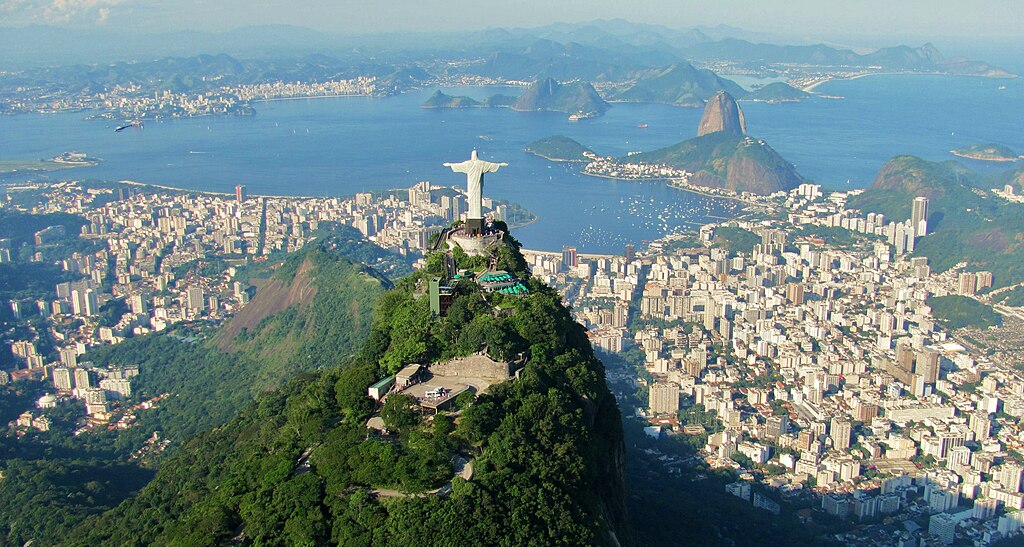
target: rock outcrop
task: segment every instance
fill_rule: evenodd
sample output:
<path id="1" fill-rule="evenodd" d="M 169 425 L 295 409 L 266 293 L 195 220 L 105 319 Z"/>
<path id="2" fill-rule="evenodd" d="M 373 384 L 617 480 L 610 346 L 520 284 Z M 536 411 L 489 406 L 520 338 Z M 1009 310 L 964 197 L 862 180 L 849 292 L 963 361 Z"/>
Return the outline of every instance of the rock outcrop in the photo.
<path id="1" fill-rule="evenodd" d="M 521 111 L 553 111 L 574 114 L 578 113 L 593 116 L 601 115 L 610 108 L 610 104 L 603 100 L 590 83 L 584 82 L 573 82 L 562 84 L 551 78 L 547 78 L 533 83 L 516 101 L 512 108 Z"/>
<path id="2" fill-rule="evenodd" d="M 698 137 L 717 132 L 726 132 L 738 136 L 746 135 L 745 119 L 741 109 L 734 98 L 728 92 L 720 91 L 711 99 L 706 104 L 698 129 Z"/>
<path id="3" fill-rule="evenodd" d="M 731 95 L 725 92 L 721 92 L 709 101 L 701 120 L 697 137 L 657 150 L 629 156 L 622 162 L 664 165 L 686 171 L 691 174 L 688 182 L 703 187 L 724 189 L 740 193 L 747 192 L 763 195 L 794 188 L 805 181 L 792 164 L 783 158 L 764 141 L 745 136 L 745 120 L 742 112 Z"/>
<path id="4" fill-rule="evenodd" d="M 467 96 L 454 96 L 448 95 L 438 90 L 421 105 L 422 108 L 469 108 L 483 106 L 480 102 Z"/>

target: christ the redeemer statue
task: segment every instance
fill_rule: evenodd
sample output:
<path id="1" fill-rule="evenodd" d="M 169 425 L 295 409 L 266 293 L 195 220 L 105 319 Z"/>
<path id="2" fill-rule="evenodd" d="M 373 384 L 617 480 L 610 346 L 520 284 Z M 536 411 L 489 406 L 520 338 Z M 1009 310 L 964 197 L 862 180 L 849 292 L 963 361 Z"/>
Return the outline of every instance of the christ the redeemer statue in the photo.
<path id="1" fill-rule="evenodd" d="M 443 165 L 450 168 L 455 172 L 466 173 L 467 177 L 468 208 L 467 227 L 476 236 L 482 229 L 482 192 L 484 180 L 484 174 L 496 172 L 501 166 L 507 166 L 507 163 L 496 163 L 480 160 L 476 150 L 474 149 L 469 160 L 459 163 L 444 163 Z"/>

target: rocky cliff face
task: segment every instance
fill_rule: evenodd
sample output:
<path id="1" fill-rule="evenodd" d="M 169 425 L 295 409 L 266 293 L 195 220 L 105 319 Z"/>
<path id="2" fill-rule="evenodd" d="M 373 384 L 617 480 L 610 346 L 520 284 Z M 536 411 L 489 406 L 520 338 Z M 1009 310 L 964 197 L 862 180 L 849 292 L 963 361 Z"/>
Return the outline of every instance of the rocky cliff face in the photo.
<path id="1" fill-rule="evenodd" d="M 795 168 L 766 143 L 728 131 L 717 131 L 658 150 L 631 156 L 623 161 L 666 165 L 682 169 L 692 174 L 690 182 L 699 186 L 765 195 L 794 188 L 804 181 Z"/>
<path id="2" fill-rule="evenodd" d="M 728 92 L 720 91 L 711 99 L 706 104 L 698 129 L 698 136 L 703 136 L 712 133 L 724 131 L 739 136 L 746 135 L 745 120 L 742 111 L 732 96 Z"/>
<path id="3" fill-rule="evenodd" d="M 770 194 L 775 192 L 794 188 L 804 181 L 791 164 L 784 159 L 773 149 L 763 142 L 745 142 L 737 144 L 737 150 L 730 159 L 727 166 L 724 187 L 730 190 L 741 192 L 746 191 L 761 194 Z M 757 148 L 756 154 L 743 148 Z"/>

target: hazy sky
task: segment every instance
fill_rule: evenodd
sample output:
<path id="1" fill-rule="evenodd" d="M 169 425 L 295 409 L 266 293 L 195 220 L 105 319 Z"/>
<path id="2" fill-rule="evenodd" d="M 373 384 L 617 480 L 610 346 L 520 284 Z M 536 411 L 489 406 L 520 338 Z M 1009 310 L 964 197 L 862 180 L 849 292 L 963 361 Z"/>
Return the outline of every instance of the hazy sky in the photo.
<path id="1" fill-rule="evenodd" d="M 825 39 L 830 36 L 979 37 L 991 38 L 1017 36 L 1024 27 L 1024 7 L 1020 0 L 771 0 L 749 1 L 727 0 L 503 0 L 45 0 L 0 0 L 0 24 L 17 26 L 38 23 L 91 27 L 102 26 L 148 30 L 200 29 L 217 31 L 258 24 L 286 24 L 304 26 L 327 32 L 361 33 L 382 31 L 482 29 L 490 27 L 536 26 L 558 21 L 587 21 L 600 18 L 623 18 L 636 22 L 652 22 L 674 27 L 725 24 L 751 30 L 812 39 Z"/>

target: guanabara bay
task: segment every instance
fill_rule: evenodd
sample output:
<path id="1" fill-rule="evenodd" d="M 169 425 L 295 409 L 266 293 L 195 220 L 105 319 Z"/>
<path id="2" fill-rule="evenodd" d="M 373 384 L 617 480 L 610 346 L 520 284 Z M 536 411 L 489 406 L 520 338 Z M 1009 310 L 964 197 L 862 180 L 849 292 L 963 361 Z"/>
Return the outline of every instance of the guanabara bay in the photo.
<path id="1" fill-rule="evenodd" d="M 272 546 L 1007 547 L 1024 543 L 1024 132 L 1024 12 L 1010 0 L 870 2 L 648 0 L 416 2 L 64 0 L 0 0 L 0 547 Z"/>

